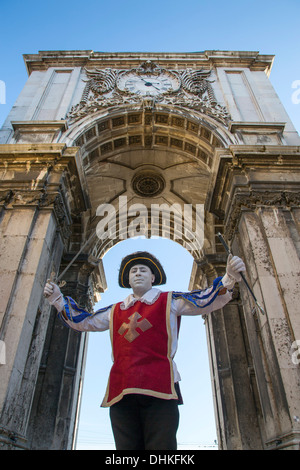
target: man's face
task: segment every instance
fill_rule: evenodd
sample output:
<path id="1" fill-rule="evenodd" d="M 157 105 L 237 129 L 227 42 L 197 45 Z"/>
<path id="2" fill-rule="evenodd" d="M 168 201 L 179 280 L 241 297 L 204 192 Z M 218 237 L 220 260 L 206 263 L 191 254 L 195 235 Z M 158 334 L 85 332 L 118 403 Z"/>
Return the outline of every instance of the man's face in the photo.
<path id="1" fill-rule="evenodd" d="M 129 283 L 135 294 L 142 295 L 152 288 L 152 284 L 154 281 L 155 277 L 148 266 L 140 264 L 137 264 L 132 267 L 129 272 Z"/>

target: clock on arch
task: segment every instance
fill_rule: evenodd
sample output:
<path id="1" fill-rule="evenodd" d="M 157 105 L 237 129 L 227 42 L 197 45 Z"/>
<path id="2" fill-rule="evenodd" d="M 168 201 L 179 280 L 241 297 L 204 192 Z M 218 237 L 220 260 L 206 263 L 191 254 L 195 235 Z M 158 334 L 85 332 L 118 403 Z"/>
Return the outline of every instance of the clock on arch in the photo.
<path id="1" fill-rule="evenodd" d="M 180 79 L 173 73 L 165 70 L 158 72 L 142 72 L 132 71 L 124 72 L 119 78 L 117 84 L 118 88 L 122 91 L 138 95 L 142 97 L 147 96 L 155 96 L 175 92 L 181 87 Z"/>

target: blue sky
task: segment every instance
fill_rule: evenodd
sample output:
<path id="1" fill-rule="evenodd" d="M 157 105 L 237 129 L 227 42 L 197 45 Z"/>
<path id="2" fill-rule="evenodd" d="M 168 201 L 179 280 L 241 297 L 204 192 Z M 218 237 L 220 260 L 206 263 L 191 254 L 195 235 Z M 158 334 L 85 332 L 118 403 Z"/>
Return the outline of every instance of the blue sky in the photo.
<path id="1" fill-rule="evenodd" d="M 300 30 L 299 26 L 300 4 L 299 0 L 263 0 L 231 0 L 227 1 L 217 0 L 213 2 L 206 0 L 154 0 L 147 2 L 132 0 L 120 1 L 87 0 L 83 2 L 66 0 L 62 1 L 56 0 L 42 2 L 38 0 L 1 0 L 0 5 L 1 26 L 0 31 L 0 79 L 6 83 L 6 105 L 0 104 L 0 126 L 8 113 L 25 83 L 27 76 L 22 57 L 23 53 L 35 53 L 39 50 L 89 50 L 111 52 L 125 51 L 190 52 L 214 49 L 225 50 L 246 50 L 259 51 L 263 54 L 275 54 L 276 58 L 271 75 L 272 82 L 298 130 L 300 126 L 299 107 L 291 102 L 293 80 L 300 80 L 299 59 Z"/>
<path id="2" fill-rule="evenodd" d="M 4 121 L 26 81 L 27 75 L 21 54 L 36 53 L 40 50 L 89 50 L 109 52 L 137 51 L 150 52 L 191 52 L 217 49 L 222 50 L 247 50 L 276 55 L 270 78 L 273 85 L 299 133 L 300 130 L 300 103 L 293 103 L 294 84 L 298 81 L 300 86 L 300 30 L 299 26 L 300 0 L 243 0 L 213 1 L 203 0 L 154 0 L 147 2 L 132 0 L 110 2 L 99 0 L 72 1 L 1 0 L 0 7 L 1 26 L 0 31 L 0 78 L 5 84 L 6 92 L 5 103 L 0 105 L 0 126 Z M 189 318 L 183 322 L 176 361 L 183 379 L 182 386 L 185 404 L 181 409 L 181 422 L 178 438 L 180 444 L 212 444 L 216 436 L 203 320 Z M 110 448 L 113 442 L 106 410 L 99 408 L 105 389 L 110 362 L 110 348 L 108 334 L 101 333 L 90 335 L 78 444 L 78 448 Z M 109 289 L 103 296 L 101 306 L 107 305 L 124 297 L 124 291 L 116 287 L 116 275 L 121 258 L 126 254 L 139 248 L 151 250 L 160 258 L 168 274 L 169 282 L 165 289 L 187 290 L 192 263 L 191 255 L 179 246 L 166 240 L 142 240 L 138 242 L 129 240 L 110 250 L 104 259 Z"/>

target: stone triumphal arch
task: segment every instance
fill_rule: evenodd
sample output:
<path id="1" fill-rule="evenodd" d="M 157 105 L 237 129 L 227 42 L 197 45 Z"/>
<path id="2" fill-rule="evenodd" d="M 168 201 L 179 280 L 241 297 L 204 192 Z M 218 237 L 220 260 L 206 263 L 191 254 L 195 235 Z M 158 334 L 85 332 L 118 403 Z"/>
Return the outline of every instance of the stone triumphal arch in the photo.
<path id="1" fill-rule="evenodd" d="M 221 449 L 298 449 L 300 440 L 299 360 L 300 326 L 299 312 L 300 194 L 300 139 L 269 81 L 273 57 L 254 52 L 210 51 L 194 53 L 100 53 L 89 51 L 45 51 L 23 57 L 30 77 L 0 132 L 0 231 L 0 290 L 0 344 L 5 346 L 5 357 L 0 365 L 0 446 L 4 449 L 71 449 L 78 412 L 86 348 L 86 336 L 75 333 L 61 324 L 43 297 L 43 285 L 52 272 L 61 273 L 77 253 L 77 258 L 65 275 L 65 293 L 74 296 L 83 307 L 91 309 L 97 296 L 107 288 L 101 259 L 110 247 L 128 236 L 128 224 L 135 216 L 126 209 L 130 206 L 150 208 L 154 204 L 175 209 L 168 228 L 159 216 L 154 222 L 147 211 L 139 213 L 139 224 L 148 236 L 150 228 L 162 237 L 169 228 L 170 237 L 188 249 L 194 258 L 190 284 L 192 289 L 204 287 L 217 275 L 223 273 L 227 256 L 216 234 L 221 231 L 235 253 L 243 257 L 247 266 L 247 278 L 266 315 L 258 311 L 248 291 L 242 283 L 228 306 L 208 317 L 206 323 L 219 445 Z M 203 207 L 204 243 L 198 244 L 193 237 L 194 220 L 181 231 L 182 208 L 189 206 L 192 215 L 198 206 Z M 112 208 L 115 216 L 112 224 L 107 220 L 107 236 L 94 236 L 105 204 Z"/>

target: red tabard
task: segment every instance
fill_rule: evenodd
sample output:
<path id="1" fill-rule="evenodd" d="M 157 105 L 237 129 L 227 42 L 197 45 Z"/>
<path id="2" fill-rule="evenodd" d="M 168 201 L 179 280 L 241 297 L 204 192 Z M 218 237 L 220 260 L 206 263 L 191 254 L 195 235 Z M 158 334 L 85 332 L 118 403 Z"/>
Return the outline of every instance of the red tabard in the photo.
<path id="1" fill-rule="evenodd" d="M 170 310 L 171 293 L 165 292 L 160 294 L 157 300 L 151 305 L 138 301 L 131 307 L 125 310 L 120 309 L 121 302 L 115 305 L 112 312 L 110 330 L 114 361 L 111 371 L 105 397 L 101 406 L 107 407 L 117 402 L 126 394 L 137 393 L 167 399 L 176 399 L 177 395 L 174 386 L 174 382 L 172 362 L 170 355 L 171 347 Z"/>

